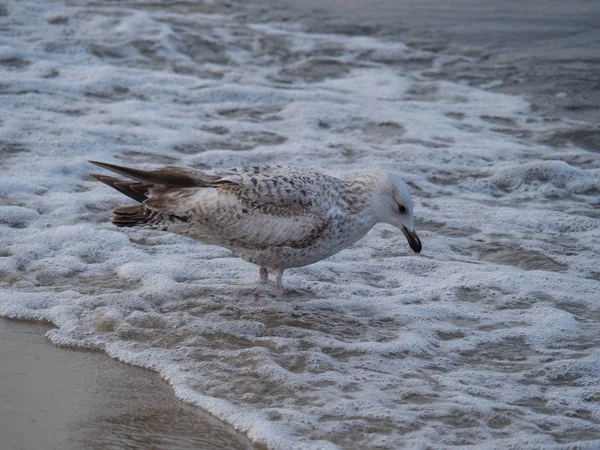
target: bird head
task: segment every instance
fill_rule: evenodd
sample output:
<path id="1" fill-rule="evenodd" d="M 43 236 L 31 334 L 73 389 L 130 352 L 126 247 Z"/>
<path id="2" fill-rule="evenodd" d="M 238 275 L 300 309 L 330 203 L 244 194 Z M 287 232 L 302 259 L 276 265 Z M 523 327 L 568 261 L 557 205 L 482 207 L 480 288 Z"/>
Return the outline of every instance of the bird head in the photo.
<path id="1" fill-rule="evenodd" d="M 375 210 L 377 221 L 387 223 L 401 230 L 405 236 L 411 249 L 416 253 L 420 253 L 422 249 L 422 244 L 417 234 L 414 229 L 413 204 L 409 187 L 401 178 L 398 174 L 386 171 L 378 171 L 376 174 L 376 180 L 378 196 L 375 200 Z"/>

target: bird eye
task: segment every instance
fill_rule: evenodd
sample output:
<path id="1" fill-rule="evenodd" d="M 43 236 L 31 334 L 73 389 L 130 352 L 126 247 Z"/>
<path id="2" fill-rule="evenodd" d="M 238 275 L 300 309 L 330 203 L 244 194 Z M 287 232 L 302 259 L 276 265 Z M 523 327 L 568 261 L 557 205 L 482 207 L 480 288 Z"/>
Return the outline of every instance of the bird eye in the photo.
<path id="1" fill-rule="evenodd" d="M 399 213 L 402 214 L 406 214 L 407 210 L 406 206 L 403 205 L 399 205 Z"/>

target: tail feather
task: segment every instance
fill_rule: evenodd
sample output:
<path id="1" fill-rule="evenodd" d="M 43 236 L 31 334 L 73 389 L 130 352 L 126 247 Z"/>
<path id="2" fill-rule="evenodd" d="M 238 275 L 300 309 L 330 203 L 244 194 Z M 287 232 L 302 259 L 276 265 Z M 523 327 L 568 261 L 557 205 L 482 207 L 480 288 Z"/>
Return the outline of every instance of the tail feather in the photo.
<path id="1" fill-rule="evenodd" d="M 123 206 L 114 209 L 113 214 L 112 223 L 119 227 L 131 227 L 148 224 L 153 220 L 155 214 L 143 206 Z"/>
<path id="2" fill-rule="evenodd" d="M 142 204 L 134 206 L 124 206 L 114 209 L 112 223 L 119 227 L 149 226 L 154 227 L 165 227 L 169 224 L 178 224 L 187 223 L 188 219 L 186 211 L 173 210 L 172 208 L 165 208 L 164 203 L 170 197 L 169 193 L 184 197 L 190 195 L 188 187 L 206 187 L 219 178 L 218 176 L 188 168 L 165 167 L 152 171 L 146 171 L 93 161 L 89 161 L 94 164 L 130 178 L 130 181 L 99 174 L 89 174 L 94 178 Z M 153 202 L 149 202 L 150 198 L 158 193 L 158 199 Z"/>
<path id="3" fill-rule="evenodd" d="M 136 205 L 134 206 L 124 206 L 113 209 L 113 214 L 112 223 L 119 227 L 149 226 L 155 228 L 161 228 L 164 230 L 168 226 L 174 224 L 187 224 L 188 218 L 171 214 L 162 214 L 147 208 L 142 205 Z"/>

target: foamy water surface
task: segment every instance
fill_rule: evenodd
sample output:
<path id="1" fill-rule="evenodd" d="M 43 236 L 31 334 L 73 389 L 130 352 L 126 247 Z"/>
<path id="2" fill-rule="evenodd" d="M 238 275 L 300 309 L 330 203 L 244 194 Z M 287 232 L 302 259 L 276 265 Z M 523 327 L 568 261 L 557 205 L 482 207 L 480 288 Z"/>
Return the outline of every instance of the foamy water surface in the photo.
<path id="1" fill-rule="evenodd" d="M 545 146 L 545 137 L 578 124 L 537 116 L 523 99 L 429 78 L 410 68 L 427 57 L 435 65 L 452 58 L 366 37 L 309 34 L 291 23 L 247 23 L 240 7 L 209 3 L 92 2 L 69 7 L 55 2 L 20 0 L 6 3 L 0 10 L 0 316 L 50 322 L 58 326 L 46 336 L 57 345 L 99 349 L 120 360 L 157 371 L 170 382 L 179 397 L 206 410 L 260 443 L 276 449 L 345 448 L 552 448 L 578 443 L 580 449 L 600 446 L 600 268 L 600 154 L 572 146 Z M 347 177 L 365 168 L 382 167 L 400 171 L 412 188 L 423 254 L 414 255 L 397 229 L 379 225 L 354 247 L 318 264 L 285 272 L 289 296 L 281 303 L 258 286 L 256 267 L 232 256 L 227 250 L 153 231 L 117 229 L 110 224 L 110 209 L 128 202 L 122 195 L 89 178 L 89 159 L 150 168 L 166 164 L 218 169 L 251 164 L 287 164 Z"/>

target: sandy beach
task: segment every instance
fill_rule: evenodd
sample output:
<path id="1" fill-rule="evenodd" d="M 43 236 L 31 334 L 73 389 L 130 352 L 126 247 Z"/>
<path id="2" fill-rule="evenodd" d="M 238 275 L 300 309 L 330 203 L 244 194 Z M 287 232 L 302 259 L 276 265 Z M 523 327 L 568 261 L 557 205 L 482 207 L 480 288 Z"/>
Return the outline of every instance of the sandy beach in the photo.
<path id="1" fill-rule="evenodd" d="M 3 450 L 100 449 L 118 448 L 153 449 L 253 449 L 249 441 L 215 418 L 178 400 L 169 386 L 155 373 L 118 362 L 99 352 L 86 352 L 56 347 L 45 340 L 44 334 L 51 327 L 41 324 L 0 319 L 0 433 Z"/>

